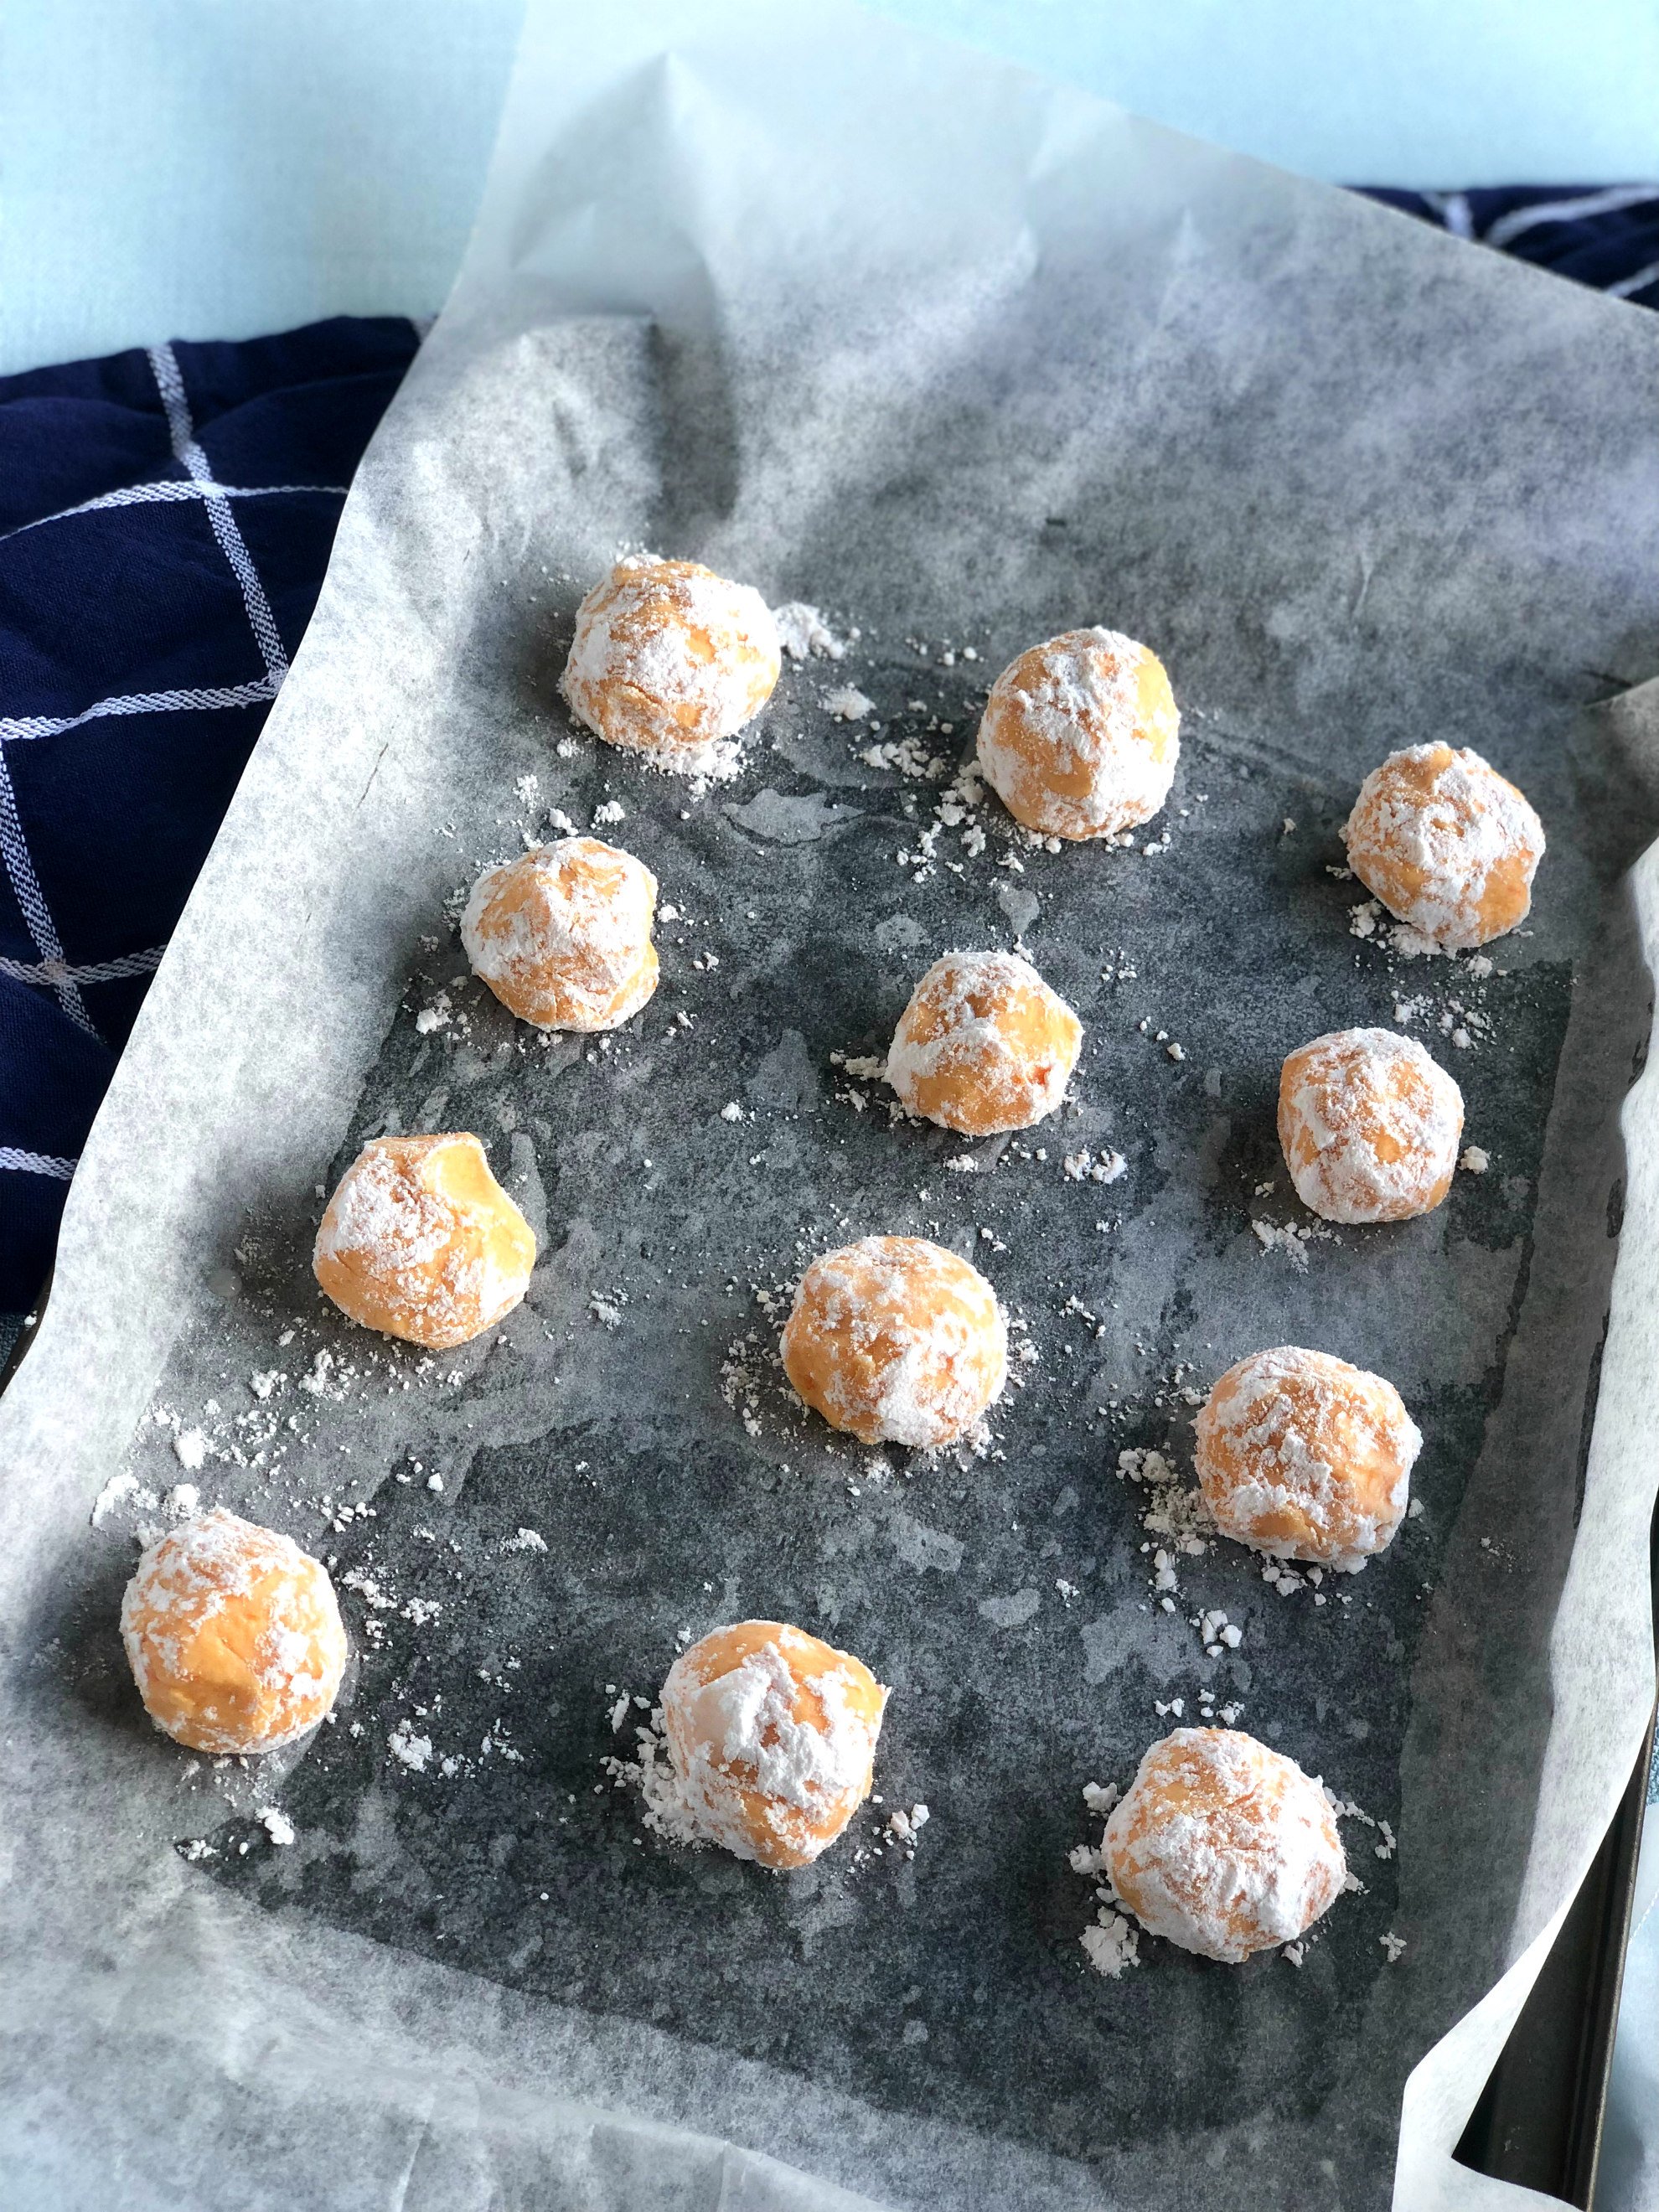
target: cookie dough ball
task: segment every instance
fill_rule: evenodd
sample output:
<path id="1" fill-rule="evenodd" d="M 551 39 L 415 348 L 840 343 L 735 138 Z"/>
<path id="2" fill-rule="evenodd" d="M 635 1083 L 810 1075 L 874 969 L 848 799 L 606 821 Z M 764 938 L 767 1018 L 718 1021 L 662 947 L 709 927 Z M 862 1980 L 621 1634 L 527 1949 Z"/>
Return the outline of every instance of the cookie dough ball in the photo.
<path id="1" fill-rule="evenodd" d="M 1346 1885 L 1346 1863 L 1332 1810 L 1318 1780 L 1242 1730 L 1182 1728 L 1147 1750 L 1131 1787 L 1106 1822 L 1102 1862 L 1117 1896 L 1145 1928 L 1188 1950 L 1224 1963 L 1238 1963 L 1258 1950 L 1298 1939 L 1327 1910 Z"/>
<path id="2" fill-rule="evenodd" d="M 1447 1195 L 1455 1170 L 1464 1115 L 1461 1089 L 1418 1042 L 1391 1030 L 1364 1028 L 1328 1034 L 1291 1053 L 1282 1066 L 1278 1115 L 1279 1138 L 1297 1191 L 1305 1206 L 1328 1220 L 1346 1224 L 1398 1221 L 1433 1210 Z"/>
<path id="3" fill-rule="evenodd" d="M 661 1696 L 663 1720 L 676 1773 L 676 1807 L 696 1832 L 743 1858 L 777 1870 L 807 1865 L 839 1836 L 872 1789 L 873 1755 L 888 1692 L 860 1661 L 787 1624 L 752 1620 L 714 1630 L 684 1651 L 670 1669 Z"/>
<path id="4" fill-rule="evenodd" d="M 514 1014 L 541 1029 L 590 1032 L 616 1029 L 641 1010 L 656 989 L 659 965 L 652 937 L 657 879 L 635 858 L 592 837 L 574 837 L 537 848 L 479 878 L 462 915 L 461 938 L 474 970 Z"/>
<path id="5" fill-rule="evenodd" d="M 899 1022 L 887 1060 L 887 1079 L 910 1113 L 973 1137 L 1031 1127 L 1060 1107 L 1079 1054 L 1083 1030 L 1076 1015 L 1026 961 L 1012 953 L 952 951 L 934 963 L 919 982 Z"/>
<path id="6" fill-rule="evenodd" d="M 1433 944 L 1449 951 L 1480 945 L 1515 927 L 1529 912 L 1531 884 L 1546 845 L 1542 824 L 1525 797 L 1474 751 L 1439 744 L 1417 746 L 1394 753 L 1366 777 L 1343 831 L 1353 872 L 1393 915 Z"/>
<path id="7" fill-rule="evenodd" d="M 1006 1324 L 989 1283 L 969 1263 L 926 1239 L 874 1236 L 830 1253 L 813 1262 L 802 1279 L 781 1342 L 785 1371 L 799 1396 L 833 1425 L 866 1442 L 930 1449 L 968 1437 L 1004 1387 L 1007 1374 Z"/>
<path id="8" fill-rule="evenodd" d="M 386 1137 L 369 1142 L 343 1176 L 324 1213 L 314 1248 L 313 1270 L 325 1291 L 349 1317 L 373 1329 L 434 1349 L 447 1349 L 470 1340 L 500 1321 L 524 1296 L 535 1260 L 535 1239 L 521 1212 L 494 1179 L 482 1146 L 471 1133 Z"/>
<path id="9" fill-rule="evenodd" d="M 284 1535 L 216 1510 L 171 1531 L 146 1549 L 124 1595 L 119 1622 L 128 1659 L 145 1709 L 161 1729 L 182 1744 L 214 1755 L 260 1753 L 287 1744 L 320 1722 L 332 1706 L 346 1661 L 347 1644 L 332 1585 L 324 1566 Z"/>
<path id="10" fill-rule="evenodd" d="M 702 775 L 721 764 L 721 747 L 760 711 L 777 683 L 781 648 L 772 615 L 757 591 L 728 581 L 697 562 L 641 556 L 622 560 L 580 603 L 562 689 L 576 717 L 615 746 L 645 753 L 660 768 Z"/>
<path id="11" fill-rule="evenodd" d="M 1222 1534 L 1264 1554 L 1355 1572 L 1390 1542 L 1407 1509 L 1410 1474 L 1423 1440 L 1391 1382 L 1321 1352 L 1283 1346 L 1255 1353 L 1233 1364 L 1218 1381 L 1195 1422 L 1196 1467 L 1204 1501 Z"/>
<path id="12" fill-rule="evenodd" d="M 1145 646 L 1103 628 L 1072 630 L 1028 650 L 1001 672 L 989 695 L 978 733 L 978 756 L 986 777 L 1015 818 L 1032 831 L 1075 841 L 1111 836 L 1150 819 L 1165 804 L 1179 755 L 1179 715 L 1160 660 Z"/>

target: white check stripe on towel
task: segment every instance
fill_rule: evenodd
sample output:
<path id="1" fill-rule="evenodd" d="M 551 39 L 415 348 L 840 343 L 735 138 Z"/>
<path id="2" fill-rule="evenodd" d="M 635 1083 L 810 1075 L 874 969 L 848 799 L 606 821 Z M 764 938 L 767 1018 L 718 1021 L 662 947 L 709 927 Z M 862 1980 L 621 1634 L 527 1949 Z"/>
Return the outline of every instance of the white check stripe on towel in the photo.
<path id="1" fill-rule="evenodd" d="M 19 820 L 9 763 L 0 744 L 0 853 L 24 920 L 43 962 L 59 970 L 52 985 L 66 1015 L 88 1035 L 99 1035 L 64 960 L 64 950 L 40 888 Z"/>
<path id="2" fill-rule="evenodd" d="M 1503 250 L 1528 229 L 1547 222 L 1579 220 L 1659 201 L 1659 184 L 1648 184 L 1609 187 L 1595 192 L 1514 210 L 1494 222 L 1481 241 L 1490 246 Z"/>
<path id="3" fill-rule="evenodd" d="M 208 458 L 196 440 L 181 374 L 170 343 L 149 349 L 149 359 L 167 419 L 174 455 L 202 489 L 210 523 L 240 587 L 251 624 L 273 684 L 279 687 L 288 671 L 288 660 L 268 599 L 222 488 L 216 485 Z"/>
<path id="4" fill-rule="evenodd" d="M 51 1156 L 7 1146 L 0 1146 L 0 1170 L 10 1170 L 42 1175 L 66 1181 L 71 1178 L 77 1163 L 76 1159 Z"/>
<path id="5" fill-rule="evenodd" d="M 33 965 L 0 956 L 0 976 L 33 985 L 54 988 L 62 977 L 79 985 L 122 980 L 152 972 L 158 967 L 167 948 L 162 945 L 99 963 L 70 965 L 48 961 Z"/>
<path id="6" fill-rule="evenodd" d="M 213 709 L 236 707 L 270 701 L 275 697 L 278 684 L 267 676 L 232 686 L 193 688 L 162 692 L 116 696 L 96 702 L 71 717 L 0 717 L 0 741 L 52 737 L 97 718 L 149 713 Z"/>
<path id="7" fill-rule="evenodd" d="M 65 509 L 27 522 L 0 535 L 0 544 L 29 532 L 87 514 L 142 504 L 178 502 L 217 497 L 231 500 L 306 494 L 344 498 L 348 487 L 300 483 L 252 487 L 226 485 L 191 478 L 185 480 L 171 478 L 120 487 Z"/>

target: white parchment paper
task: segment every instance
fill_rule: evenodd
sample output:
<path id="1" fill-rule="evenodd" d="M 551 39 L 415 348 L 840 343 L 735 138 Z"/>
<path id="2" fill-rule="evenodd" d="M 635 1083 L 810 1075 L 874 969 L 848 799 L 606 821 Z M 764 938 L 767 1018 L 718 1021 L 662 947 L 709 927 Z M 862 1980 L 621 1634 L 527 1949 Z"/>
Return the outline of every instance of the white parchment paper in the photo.
<path id="1" fill-rule="evenodd" d="M 0 1614 L 6 1632 L 1 2156 L 18 2205 L 255 2206 L 1382 2203 L 1422 2211 L 1507 2194 L 1451 2163 L 1449 2151 L 1627 1778 L 1653 1692 L 1647 1540 L 1659 1133 L 1644 1043 L 1659 758 L 1644 698 L 1656 624 L 1659 337 L 1638 313 L 844 9 L 638 5 L 598 26 L 533 5 L 479 225 L 453 299 L 366 459 L 293 672 L 127 1051 L 76 1177 L 40 1337 L 0 1406 Z M 203 1408 L 222 1369 L 228 1395 L 267 1308 L 253 1294 L 251 1222 L 303 1272 L 306 1208 L 343 1147 L 408 1111 L 411 1009 L 399 1003 L 459 884 L 515 835 L 507 794 L 531 773 L 546 798 L 590 807 L 611 792 L 716 908 L 745 884 L 799 1000 L 760 1074 L 731 1073 L 756 1114 L 817 1112 L 810 994 L 788 976 L 817 914 L 822 988 L 870 911 L 897 923 L 878 996 L 949 927 L 893 876 L 839 890 L 835 854 L 875 831 L 869 781 L 822 708 L 822 671 L 793 676 L 754 743 L 746 781 L 696 800 L 611 761 L 570 753 L 553 692 L 561 623 L 621 544 L 649 541 L 869 633 L 857 675 L 884 713 L 935 674 L 905 639 L 987 641 L 987 663 L 1076 620 L 1153 639 L 1187 711 L 1193 823 L 1153 878 L 1103 873 L 1097 919 L 1075 866 L 964 890 L 1045 964 L 1097 972 L 1118 915 L 1168 937 L 1171 1004 L 1222 1009 L 1242 1072 L 1157 1094 L 1120 1039 L 1100 1133 L 1130 1141 L 1141 1217 L 1121 1279 L 1137 1296 L 1197 1285 L 1212 1334 L 1373 1323 L 1409 1399 L 1443 1394 L 1483 1422 L 1431 1511 L 1403 1658 L 1380 1691 L 1398 1729 L 1395 1923 L 1408 1947 L 1397 1969 L 1343 1953 L 1340 1916 L 1304 1981 L 1189 1980 L 1169 1954 L 1121 1984 L 1079 1981 L 1075 1884 L 1052 1898 L 991 1887 L 995 1837 L 939 1844 L 1003 1913 L 1052 1921 L 1054 1997 L 1119 2039 L 1064 2111 L 975 2112 L 937 2019 L 930 2044 L 872 2012 L 861 2040 L 896 2046 L 891 2075 L 728 2041 L 665 1948 L 659 2005 L 609 2008 L 603 1956 L 579 2000 L 489 1951 L 489 1909 L 468 1902 L 464 1823 L 451 1909 L 471 1932 L 458 1959 L 413 1887 L 389 1784 L 361 1806 L 355 1869 L 338 1899 L 240 1885 L 171 1848 L 180 1838 L 238 1833 L 281 1778 L 186 1763 L 138 1725 L 113 1643 L 113 1596 L 131 1559 L 88 1517 L 113 1474 L 167 1461 L 157 1384 Z M 1482 1081 L 1539 1161 L 1510 1197 L 1517 1228 L 1467 1234 L 1462 1194 L 1418 1237 L 1268 1269 L 1235 1200 L 1206 1196 L 1198 1163 L 1239 1168 L 1280 1054 L 1349 976 L 1382 992 L 1321 860 L 1271 860 L 1279 814 L 1330 826 L 1364 767 L 1393 745 L 1446 733 L 1515 770 L 1553 837 L 1532 934 L 1505 951 L 1514 1000 Z M 442 1448 L 511 1453 L 611 1418 L 648 1340 L 574 1335 L 607 1194 L 561 1166 L 568 1235 L 504 1343 L 529 1378 L 486 1404 L 486 1348 Z M 1030 1817 L 1082 1832 L 1054 1806 L 1100 1756 L 1088 1702 L 1132 1681 L 1142 1740 L 1156 1733 L 1124 1584 L 1052 1647 L 1074 1655 L 994 1713 L 998 1741 L 1087 1692 L 1015 1775 Z M 1285 1699 L 1286 1741 L 1340 1785 L 1372 1723 L 1319 1704 L 1316 1648 L 1283 1608 L 1256 1649 L 1249 1725 Z M 924 1595 L 893 1598 L 891 1631 L 956 1601 L 939 1563 L 975 1554 L 921 1491 L 883 1522 Z M 804 1936 L 799 1956 L 858 1991 L 908 1910 L 866 1926 L 841 1891 L 799 1894 L 813 1928 L 852 1926 L 831 1964 Z M 215 1491 L 307 1539 L 308 1476 L 268 1495 L 212 1467 Z M 565 1066 L 545 1139 L 498 1124 L 533 1197 L 582 1068 Z M 408 1447 L 390 1413 L 331 1431 L 386 1475 Z M 1229 909 L 1181 935 L 1182 904 L 1247 860 Z M 641 1415 L 624 1441 L 672 1466 L 668 1416 Z M 1204 1154 L 1205 1097 L 1239 1095 L 1235 1130 Z M 1086 1432 L 1052 1413 L 1057 1462 Z M 1331 2060 L 1304 2094 L 1306 2036 Z"/>

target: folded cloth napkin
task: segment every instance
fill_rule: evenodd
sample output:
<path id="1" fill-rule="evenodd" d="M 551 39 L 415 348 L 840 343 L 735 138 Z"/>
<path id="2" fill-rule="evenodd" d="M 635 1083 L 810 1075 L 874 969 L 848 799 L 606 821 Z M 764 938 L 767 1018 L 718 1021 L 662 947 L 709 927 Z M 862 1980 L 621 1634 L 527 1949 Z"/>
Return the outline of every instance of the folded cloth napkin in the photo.
<path id="1" fill-rule="evenodd" d="M 119 1051 L 315 605 L 347 485 L 419 342 L 407 319 L 341 319 L 246 343 L 166 345 L 0 380 L 0 1316 L 20 1316 L 41 1291 L 70 1177 Z"/>
<path id="2" fill-rule="evenodd" d="M 0 1358 L 46 1281 L 69 1179 L 120 1048 L 316 601 L 346 485 L 419 340 L 410 322 L 343 319 L 246 343 L 168 345 L 0 380 Z M 1641 303 L 1659 306 L 1659 185 L 1414 192 L 1376 189 L 1371 196 L 1442 227 Z"/>

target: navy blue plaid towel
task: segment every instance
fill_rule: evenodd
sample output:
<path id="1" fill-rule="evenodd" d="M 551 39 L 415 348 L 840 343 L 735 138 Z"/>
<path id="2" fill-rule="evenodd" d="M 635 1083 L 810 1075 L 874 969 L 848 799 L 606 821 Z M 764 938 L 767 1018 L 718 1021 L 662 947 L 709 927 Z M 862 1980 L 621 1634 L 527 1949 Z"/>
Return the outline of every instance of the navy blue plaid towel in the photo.
<path id="1" fill-rule="evenodd" d="M 0 380 L 0 1316 L 17 1316 L 38 1296 L 48 1271 L 68 1182 L 118 1054 L 315 604 L 347 484 L 418 343 L 412 324 L 392 319 L 330 321 L 287 336 L 236 344 L 177 344 Z"/>
<path id="2" fill-rule="evenodd" d="M 418 342 L 408 321 L 338 319 L 283 337 L 237 344 L 173 345 L 0 380 L 0 1356 L 46 1279 L 70 1176 L 118 1053 L 315 603 L 347 483 Z M 1374 194 L 1407 212 L 1631 300 L 1659 307 L 1659 186 Z"/>

